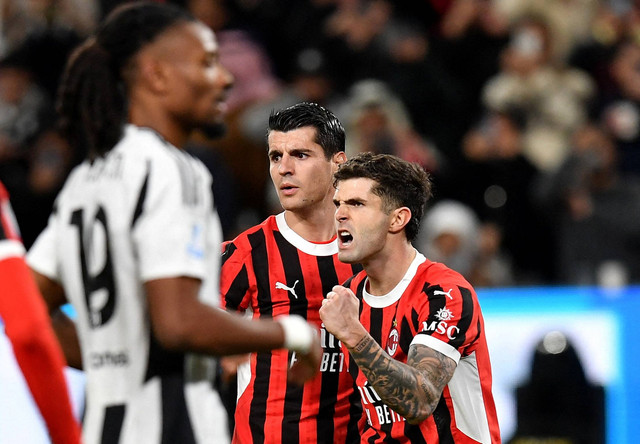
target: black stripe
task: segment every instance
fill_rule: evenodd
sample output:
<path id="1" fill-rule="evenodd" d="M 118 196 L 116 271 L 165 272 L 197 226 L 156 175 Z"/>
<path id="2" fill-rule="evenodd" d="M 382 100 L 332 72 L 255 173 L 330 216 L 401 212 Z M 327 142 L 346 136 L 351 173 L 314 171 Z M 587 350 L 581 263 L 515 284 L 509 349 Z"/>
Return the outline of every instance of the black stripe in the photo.
<path id="1" fill-rule="evenodd" d="M 237 310 L 249 287 L 248 274 L 245 266 L 243 266 L 239 273 L 235 277 L 228 290 L 224 296 L 227 309 L 232 310 Z"/>
<path id="2" fill-rule="evenodd" d="M 381 438 L 381 436 L 378 432 L 378 431 L 372 428 L 371 429 L 375 431 L 375 434 L 371 436 L 368 440 L 368 443 L 370 444 L 374 444 L 378 442 Z"/>
<path id="3" fill-rule="evenodd" d="M 454 444 L 454 440 L 451 431 L 451 419 L 450 412 L 446 404 L 444 397 L 441 397 L 440 400 L 433 413 L 433 417 L 438 435 L 439 439 L 438 440 L 439 444 Z"/>
<path id="4" fill-rule="evenodd" d="M 460 332 L 449 344 L 457 349 L 465 342 L 466 334 L 471 324 L 473 318 L 474 304 L 472 294 L 469 289 L 462 287 L 458 287 L 463 299 L 462 310 L 460 319 L 457 325 Z"/>
<path id="5" fill-rule="evenodd" d="M 356 297 L 358 298 L 360 302 L 359 311 L 359 315 L 361 315 L 364 307 L 363 306 L 363 292 L 366 280 L 367 279 L 362 279 L 360 283 L 357 285 L 355 293 Z"/>
<path id="6" fill-rule="evenodd" d="M 5 230 L 4 225 L 4 219 L 0 219 L 0 240 L 7 240 L 8 238 L 8 236 Z"/>
<path id="7" fill-rule="evenodd" d="M 287 292 L 289 299 L 289 313 L 299 315 L 307 319 L 308 301 L 306 297 L 304 277 L 297 248 L 292 245 L 284 238 L 280 232 L 276 231 L 274 236 L 282 262 L 284 270 L 286 285 L 293 286 L 296 281 L 300 281 L 295 286 L 296 296 L 291 291 Z M 299 443 L 299 425 L 304 391 L 302 386 L 287 382 L 283 412 L 284 419 L 282 425 L 282 443 Z"/>
<path id="8" fill-rule="evenodd" d="M 172 375 L 177 374 L 183 374 L 184 370 L 184 362 L 185 360 L 184 353 L 180 352 L 170 351 L 164 348 L 157 339 L 150 325 L 148 328 L 149 342 L 149 347 L 146 372 L 145 373 L 145 382 L 156 376 Z"/>
<path id="9" fill-rule="evenodd" d="M 373 308 L 372 306 L 370 317 L 370 333 L 374 340 L 380 345 L 382 344 L 382 333 L 383 313 L 383 309 L 379 308 Z"/>
<path id="10" fill-rule="evenodd" d="M 233 254 L 237 249 L 237 247 L 234 242 L 229 242 L 225 247 L 221 257 L 221 267 L 222 265 L 223 267 L 226 262 Z"/>
<path id="11" fill-rule="evenodd" d="M 419 425 L 417 423 L 416 425 L 406 422 L 404 428 L 404 435 L 408 438 L 410 443 L 415 444 L 427 444 Z"/>
<path id="12" fill-rule="evenodd" d="M 196 444 L 194 433 L 189 416 L 184 392 L 185 388 L 185 381 L 182 375 L 162 376 L 161 381 L 162 417 L 162 427 L 161 444 L 173 444 L 177 443 L 186 444 Z"/>
<path id="13" fill-rule="evenodd" d="M 340 373 L 336 372 L 325 371 L 321 374 L 322 381 L 321 385 L 320 402 L 317 420 L 317 442 L 328 443 L 334 443 L 334 426 L 335 406 L 337 398 Z M 323 298 L 338 282 L 338 277 L 335 268 L 333 256 L 318 256 L 317 261 L 322 289 Z M 341 353 L 341 350 L 336 339 L 334 348 L 323 350 L 328 353 Z"/>
<path id="14" fill-rule="evenodd" d="M 123 403 L 119 405 L 114 405 L 106 407 L 104 413 L 103 427 L 101 437 L 100 444 L 111 444 L 119 442 L 125 415 L 126 407 Z"/>
<path id="15" fill-rule="evenodd" d="M 146 167 L 147 171 L 141 188 L 138 197 L 131 223 L 131 228 L 135 227 L 135 224 L 143 212 L 144 203 L 146 199 L 147 192 L 151 166 L 148 160 Z"/>
<path id="16" fill-rule="evenodd" d="M 354 378 L 353 392 L 349 397 L 350 404 L 349 415 L 350 418 L 347 427 L 347 432 L 345 444 L 353 444 L 360 443 L 360 433 L 358 424 L 362 417 L 363 413 L 363 409 L 361 397 Z M 357 373 L 357 366 L 355 370 Z"/>
<path id="17" fill-rule="evenodd" d="M 400 330 L 399 345 L 403 352 L 408 355 L 409 348 L 414 337 L 412 332 L 411 327 L 407 318 L 403 317 L 400 324 Z"/>
<path id="18" fill-rule="evenodd" d="M 254 392 L 265 394 L 261 397 L 253 396 L 250 407 L 249 420 L 253 444 L 261 444 L 265 442 L 264 426 L 266 419 L 266 409 L 271 369 L 271 352 L 258 352 L 256 356 L 256 364 L 254 386 Z M 247 236 L 250 244 L 254 271 L 257 283 L 257 301 L 260 311 L 259 316 L 268 318 L 272 316 L 272 310 L 270 294 L 268 260 L 265 241 L 265 235 L 262 229 Z"/>

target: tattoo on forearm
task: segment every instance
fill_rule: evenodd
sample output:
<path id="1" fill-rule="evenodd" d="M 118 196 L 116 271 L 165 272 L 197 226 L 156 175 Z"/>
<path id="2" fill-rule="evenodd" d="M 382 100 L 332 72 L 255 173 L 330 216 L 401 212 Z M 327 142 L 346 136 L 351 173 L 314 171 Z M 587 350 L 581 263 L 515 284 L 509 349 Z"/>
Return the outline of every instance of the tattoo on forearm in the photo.
<path id="1" fill-rule="evenodd" d="M 408 420 L 424 419 L 432 413 L 441 397 L 442 391 L 450 379 L 456 367 L 455 362 L 441 353 L 423 345 L 415 345 L 410 348 L 406 364 L 397 361 L 389 356 L 375 341 L 369 334 L 362 339 L 350 351 L 352 356 L 373 387 L 386 404 Z"/>

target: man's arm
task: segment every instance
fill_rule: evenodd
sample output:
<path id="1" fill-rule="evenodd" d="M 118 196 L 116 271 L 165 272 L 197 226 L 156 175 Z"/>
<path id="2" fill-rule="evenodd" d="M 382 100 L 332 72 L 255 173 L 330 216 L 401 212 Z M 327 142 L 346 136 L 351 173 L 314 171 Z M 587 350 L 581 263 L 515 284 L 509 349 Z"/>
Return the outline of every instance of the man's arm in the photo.
<path id="1" fill-rule="evenodd" d="M 424 345 L 414 345 L 410 347 L 406 365 L 390 357 L 368 333 L 353 347 L 347 346 L 351 355 L 385 404 L 407 419 L 408 422 L 416 424 L 422 422 L 433 413 L 439 401 L 445 386 L 452 377 L 457 364 L 450 358 Z"/>
<path id="2" fill-rule="evenodd" d="M 284 347 L 296 351 L 300 363 L 292 368 L 289 376 L 293 382 L 301 383 L 312 377 L 318 370 L 322 352 L 319 341 L 318 335 L 314 334 L 314 328 L 298 317 L 281 317 L 274 320 L 252 320 L 203 303 L 198 299 L 200 281 L 194 278 L 178 277 L 147 281 L 145 286 L 153 331 L 161 344 L 171 350 L 193 351 L 216 355 L 235 355 L 244 353 L 266 351 Z"/>
<path id="3" fill-rule="evenodd" d="M 383 401 L 390 407 L 404 417 L 411 423 L 418 424 L 432 414 L 438 403 L 444 388 L 454 374 L 456 364 L 452 359 L 424 345 L 411 345 L 406 365 L 390 357 L 369 334 L 359 320 L 359 303 L 352 291 L 337 285 L 323 302 L 320 314 L 326 329 L 336 336 L 348 349 L 350 354 Z"/>
<path id="4" fill-rule="evenodd" d="M 45 302 L 51 318 L 53 329 L 59 342 L 68 366 L 82 370 L 82 356 L 75 324 L 68 316 L 61 311 L 59 308 L 67 302 L 63 288 L 56 282 L 44 275 L 32 269 L 31 273 Z"/>

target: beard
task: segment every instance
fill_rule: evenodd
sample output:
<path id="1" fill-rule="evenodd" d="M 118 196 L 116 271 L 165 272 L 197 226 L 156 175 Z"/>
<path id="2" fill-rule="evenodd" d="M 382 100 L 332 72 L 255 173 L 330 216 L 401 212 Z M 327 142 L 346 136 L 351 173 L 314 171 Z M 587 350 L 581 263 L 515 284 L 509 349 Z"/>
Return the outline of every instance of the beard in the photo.
<path id="1" fill-rule="evenodd" d="M 221 138 L 226 135 L 227 129 L 227 125 L 222 122 L 218 122 L 214 123 L 210 123 L 202 125 L 200 129 L 205 136 L 209 139 L 217 139 Z"/>

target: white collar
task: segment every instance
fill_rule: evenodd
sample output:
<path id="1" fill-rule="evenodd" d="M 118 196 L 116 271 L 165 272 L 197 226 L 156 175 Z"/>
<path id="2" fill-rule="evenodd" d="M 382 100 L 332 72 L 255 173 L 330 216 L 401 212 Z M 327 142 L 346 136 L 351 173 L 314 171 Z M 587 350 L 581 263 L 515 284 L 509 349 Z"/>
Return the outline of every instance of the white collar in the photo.
<path id="1" fill-rule="evenodd" d="M 426 257 L 416 250 L 416 255 L 405 274 L 398 284 L 387 294 L 379 296 L 372 295 L 366 291 L 366 287 L 368 280 L 367 276 L 363 290 L 363 297 L 365 302 L 370 306 L 374 308 L 384 308 L 393 304 L 399 300 L 414 277 L 419 266 L 426 261 Z"/>
<path id="2" fill-rule="evenodd" d="M 304 253 L 314 256 L 330 256 L 338 253 L 338 245 L 337 236 L 333 241 L 326 243 L 316 243 L 310 242 L 303 238 L 290 228 L 286 222 L 284 215 L 286 213 L 282 212 L 275 216 L 277 227 L 286 240 L 295 247 Z"/>

